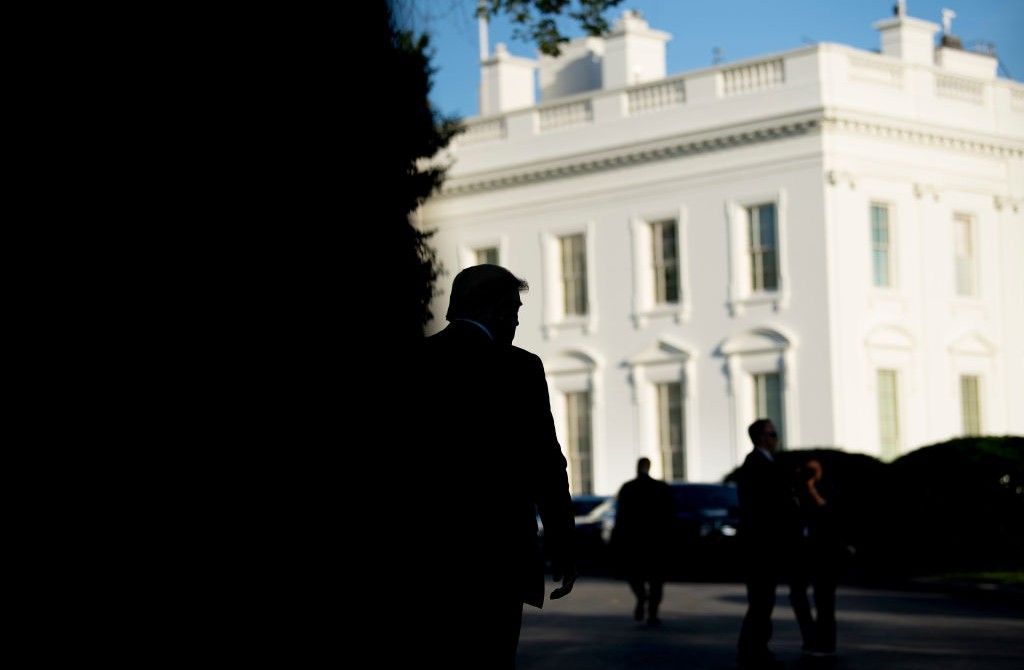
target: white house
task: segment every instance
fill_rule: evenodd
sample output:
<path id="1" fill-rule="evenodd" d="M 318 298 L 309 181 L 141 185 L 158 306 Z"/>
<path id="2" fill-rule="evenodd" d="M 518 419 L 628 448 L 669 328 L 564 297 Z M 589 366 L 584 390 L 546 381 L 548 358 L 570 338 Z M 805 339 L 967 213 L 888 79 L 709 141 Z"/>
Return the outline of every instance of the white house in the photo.
<path id="1" fill-rule="evenodd" d="M 666 77 L 665 33 L 651 29 L 637 12 L 625 12 L 608 37 L 576 39 L 559 58 L 512 58 L 501 45 L 481 63 L 481 116 L 467 120 L 468 128 L 440 159 L 453 163 L 442 193 L 429 200 L 415 216 L 446 268 L 427 333 L 442 329 L 451 281 L 458 269 L 481 262 L 498 262 L 530 282 L 515 343 L 542 356 L 560 440 L 569 460 L 573 493 L 610 494 L 634 474 L 636 457 L 651 456 L 657 477 L 717 482 L 739 464 L 751 447 L 745 429 L 756 417 L 770 416 L 781 430 L 783 448 L 833 447 L 889 459 L 932 443 L 968 434 L 1024 434 L 1024 85 L 998 77 L 995 57 L 962 49 L 949 27 L 907 16 L 902 4 L 896 14 L 872 25 L 881 34 L 878 53 L 827 42 Z"/>

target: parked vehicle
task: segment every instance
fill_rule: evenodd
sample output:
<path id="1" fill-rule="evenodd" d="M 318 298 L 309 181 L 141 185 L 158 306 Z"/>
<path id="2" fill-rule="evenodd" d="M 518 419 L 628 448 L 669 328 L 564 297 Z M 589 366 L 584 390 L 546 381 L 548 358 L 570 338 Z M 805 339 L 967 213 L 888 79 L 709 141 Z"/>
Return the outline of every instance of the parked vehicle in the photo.
<path id="1" fill-rule="evenodd" d="M 610 496 L 586 495 L 572 496 L 572 502 L 576 518 L 578 523 L 584 520 L 595 508 L 609 500 Z"/>
<path id="2" fill-rule="evenodd" d="M 676 504 L 675 524 L 669 546 L 670 579 L 709 579 L 732 580 L 738 578 L 739 558 L 736 536 L 739 522 L 737 488 L 732 484 L 672 482 L 671 486 Z M 609 574 L 615 572 L 614 557 L 611 537 L 615 522 L 615 498 L 611 497 L 596 507 L 576 524 L 577 548 L 582 571 Z"/>

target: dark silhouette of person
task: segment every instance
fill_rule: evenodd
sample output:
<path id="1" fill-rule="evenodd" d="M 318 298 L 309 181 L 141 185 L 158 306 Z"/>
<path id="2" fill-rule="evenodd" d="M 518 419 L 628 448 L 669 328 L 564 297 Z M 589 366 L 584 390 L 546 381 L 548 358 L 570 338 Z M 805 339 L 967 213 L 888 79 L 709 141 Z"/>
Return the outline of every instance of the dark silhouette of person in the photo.
<path id="1" fill-rule="evenodd" d="M 810 459 L 796 469 L 793 484 L 793 495 L 796 502 L 797 532 L 790 568 L 790 601 L 801 632 L 804 653 L 814 656 L 830 656 L 836 652 L 836 593 L 845 545 L 840 528 L 838 507 L 840 503 L 837 489 L 825 476 L 820 460 Z M 813 610 L 808 594 L 808 588 L 813 592 Z"/>
<path id="2" fill-rule="evenodd" d="M 616 497 L 616 512 L 611 541 L 621 571 L 635 597 L 634 619 L 642 622 L 646 615 L 649 625 L 657 625 L 661 622 L 658 616 L 666 578 L 669 543 L 675 512 L 674 499 L 669 484 L 650 477 L 651 460 L 644 456 L 637 461 L 635 478 L 623 484 Z"/>
<path id="3" fill-rule="evenodd" d="M 454 277 L 447 314 L 447 327 L 424 339 L 408 378 L 395 381 L 395 394 L 411 412 L 395 414 L 396 430 L 411 420 L 417 425 L 409 446 L 402 453 L 410 457 L 394 465 L 413 471 L 420 484 L 410 494 L 413 508 L 395 523 L 415 539 L 407 560 L 412 576 L 402 574 L 404 588 L 395 595 L 418 608 L 413 624 L 419 647 L 409 652 L 419 666 L 435 660 L 440 667 L 505 670 L 515 668 L 524 603 L 541 609 L 544 603 L 546 559 L 557 586 L 549 596 L 556 600 L 572 591 L 577 575 L 573 545 L 574 521 L 566 461 L 556 436 L 544 367 L 539 356 L 512 345 L 521 305 L 520 293 L 528 290 L 528 283 L 501 266 L 485 264 L 466 268 Z M 537 514 L 543 524 L 543 545 L 538 531 Z M 404 636 L 395 646 L 405 646 Z"/>
<path id="4" fill-rule="evenodd" d="M 784 570 L 789 558 L 793 534 L 794 506 L 790 486 L 790 473 L 773 457 L 779 441 L 777 431 L 771 419 L 761 418 L 750 424 L 747 432 L 754 446 L 737 474 L 740 518 L 738 536 L 744 563 L 742 567 L 748 602 L 738 641 L 738 659 L 741 669 L 781 668 L 783 664 L 770 650 L 769 645 L 773 632 L 772 616 L 776 600 L 776 587 L 784 577 Z"/>

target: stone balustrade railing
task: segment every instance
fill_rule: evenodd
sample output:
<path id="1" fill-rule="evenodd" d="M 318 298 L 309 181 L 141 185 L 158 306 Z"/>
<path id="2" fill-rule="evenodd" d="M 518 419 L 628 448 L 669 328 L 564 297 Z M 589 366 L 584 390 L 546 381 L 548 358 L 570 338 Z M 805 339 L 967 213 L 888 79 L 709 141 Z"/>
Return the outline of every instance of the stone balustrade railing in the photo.
<path id="1" fill-rule="evenodd" d="M 1024 110 L 1024 85 L 1010 80 L 981 78 L 949 72 L 940 67 L 909 63 L 842 45 L 815 45 L 779 55 L 711 67 L 629 87 L 583 93 L 492 116 L 465 119 L 467 131 L 458 137 L 453 146 L 477 146 L 523 138 L 523 133 L 534 136 L 662 113 L 686 114 L 688 109 L 709 109 L 709 103 L 736 104 L 754 109 L 763 102 L 745 102 L 760 95 L 777 107 L 801 105 L 860 104 L 889 96 L 905 96 L 897 101 L 907 108 L 910 98 L 935 97 L 936 107 L 947 102 L 1005 109 L 996 115 L 1008 134 L 1017 136 L 1024 123 L 1019 114 Z M 807 90 L 816 89 L 819 95 L 808 104 Z M 930 109 L 926 100 L 919 109 Z"/>

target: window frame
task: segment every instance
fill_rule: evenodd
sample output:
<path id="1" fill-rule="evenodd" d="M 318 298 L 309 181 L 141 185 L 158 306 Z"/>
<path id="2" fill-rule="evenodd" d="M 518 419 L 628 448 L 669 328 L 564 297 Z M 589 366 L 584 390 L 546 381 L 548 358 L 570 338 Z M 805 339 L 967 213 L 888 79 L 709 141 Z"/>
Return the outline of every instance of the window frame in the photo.
<path id="1" fill-rule="evenodd" d="M 658 441 L 658 451 L 661 455 L 663 477 L 670 481 L 683 481 L 687 479 L 686 444 L 686 415 L 682 380 L 673 380 L 653 383 L 656 398 Z M 675 398 L 667 397 L 674 394 Z M 676 433 L 679 439 L 674 439 Z"/>
<path id="2" fill-rule="evenodd" d="M 894 209 L 893 204 L 879 200 L 872 200 L 869 204 L 869 246 L 871 269 L 871 284 L 873 288 L 880 290 L 893 290 L 897 289 L 895 259 L 895 242 Z M 885 212 L 885 226 L 886 238 L 884 250 L 877 248 L 879 244 L 876 239 L 876 211 Z M 880 283 L 878 255 L 884 252 L 884 270 L 886 274 L 885 283 Z"/>
<path id="3" fill-rule="evenodd" d="M 586 248 L 586 241 L 584 232 L 558 236 L 560 264 L 559 273 L 562 290 L 562 313 L 568 318 L 584 318 L 589 313 L 587 276 L 588 262 Z"/>
<path id="4" fill-rule="evenodd" d="M 545 339 L 553 339 L 564 333 L 593 334 L 598 326 L 598 307 L 593 291 L 596 284 L 595 265 L 595 225 L 593 221 L 552 226 L 540 232 L 542 262 L 541 266 L 543 305 L 541 330 Z M 582 235 L 585 262 L 584 275 L 586 314 L 566 314 L 564 307 L 565 296 L 562 272 L 562 252 L 561 239 L 573 235 Z"/>
<path id="5" fill-rule="evenodd" d="M 959 381 L 960 411 L 961 417 L 961 435 L 966 436 L 978 436 L 983 435 L 982 388 L 982 380 L 980 374 L 959 374 Z M 973 398 L 968 398 L 965 389 L 965 382 L 973 382 Z"/>
<path id="6" fill-rule="evenodd" d="M 636 328 L 642 328 L 655 321 L 670 320 L 677 324 L 689 322 L 692 310 L 692 301 L 690 291 L 688 248 L 688 210 L 684 207 L 672 210 L 659 210 L 631 217 L 629 222 L 633 252 L 632 257 L 633 278 L 631 319 Z M 656 273 L 654 225 L 674 220 L 676 229 L 675 249 L 678 281 L 678 300 L 674 302 L 658 301 L 656 285 L 658 281 Z"/>
<path id="7" fill-rule="evenodd" d="M 777 421 L 777 428 L 784 431 L 785 441 L 779 443 L 791 447 L 800 444 L 799 408 L 794 400 L 800 397 L 799 376 L 797 369 L 796 336 L 778 328 L 762 327 L 739 333 L 728 338 L 719 345 L 718 350 L 725 356 L 729 387 L 731 420 L 733 435 L 734 460 L 737 465 L 742 463 L 749 449 L 748 426 L 758 418 L 754 390 L 753 375 L 765 373 L 778 373 L 781 393 L 780 406 L 781 420 Z"/>
<path id="8" fill-rule="evenodd" d="M 594 493 L 593 412 L 592 392 L 588 389 L 565 392 L 566 451 L 569 463 L 570 489 L 576 495 L 590 495 Z M 580 408 L 585 409 L 585 417 L 577 413 Z M 574 402 L 580 397 L 584 402 Z"/>
<path id="9" fill-rule="evenodd" d="M 753 416 L 757 418 L 767 418 L 771 419 L 776 428 L 778 436 L 778 450 L 786 450 L 785 390 L 781 370 L 756 372 L 749 375 L 752 386 Z M 774 381 L 776 397 L 776 402 L 768 403 L 767 381 Z"/>
<path id="10" fill-rule="evenodd" d="M 978 216 L 962 211 L 953 211 L 953 252 L 954 274 L 954 295 L 958 298 L 967 300 L 979 298 L 979 264 L 977 254 L 978 249 L 977 226 Z M 961 254 L 961 241 L 965 241 L 969 248 L 966 254 Z M 966 279 L 970 284 L 965 293 L 961 282 Z M 966 235 L 961 235 L 960 223 L 966 224 Z"/>
<path id="11" fill-rule="evenodd" d="M 662 336 L 627 361 L 630 371 L 630 379 L 635 393 L 638 424 L 639 453 L 652 459 L 652 476 L 671 477 L 672 473 L 666 471 L 661 446 L 661 414 L 658 404 L 658 384 L 679 383 L 682 414 L 682 436 L 684 477 L 695 477 L 701 467 L 701 452 L 693 447 L 699 430 L 699 414 L 696 410 L 697 399 L 692 397 L 691 390 L 698 388 L 696 378 L 697 370 L 694 346 L 667 336 Z"/>
<path id="12" fill-rule="evenodd" d="M 578 348 L 544 360 L 551 408 L 557 438 L 569 465 L 570 489 L 574 496 L 588 494 L 572 486 L 572 482 L 582 482 L 588 480 L 592 483 L 598 481 L 598 470 L 601 460 L 604 436 L 594 423 L 602 416 L 602 389 L 598 372 L 602 363 L 595 353 Z M 578 458 L 574 464 L 570 434 L 570 410 L 567 398 L 570 394 L 588 392 L 590 403 L 590 473 L 575 472 L 582 465 Z"/>
<path id="13" fill-rule="evenodd" d="M 902 384 L 900 370 L 896 368 L 875 368 L 875 381 L 879 451 L 881 459 L 891 461 L 898 457 L 902 452 L 903 428 L 901 393 Z M 883 405 L 883 393 L 888 393 L 892 406 L 888 407 Z M 887 380 L 891 380 L 891 389 L 886 388 L 888 384 L 882 384 Z M 892 429 L 887 429 L 890 424 Z"/>
<path id="14" fill-rule="evenodd" d="M 509 247 L 508 236 L 501 234 L 478 234 L 467 237 L 457 248 L 456 252 L 459 268 L 463 269 L 480 264 L 478 254 L 478 250 L 489 248 L 497 249 L 499 264 L 507 268 L 508 251 Z"/>
<path id="15" fill-rule="evenodd" d="M 778 291 L 778 282 L 779 278 L 778 209 L 774 202 L 770 202 L 746 206 L 747 232 L 747 249 L 749 270 L 750 290 L 752 294 L 763 293 L 772 293 Z M 766 245 L 764 228 L 767 223 L 762 215 L 769 208 L 772 213 L 771 220 L 771 243 Z"/>
<path id="16" fill-rule="evenodd" d="M 759 305 L 769 305 L 775 312 L 788 307 L 791 299 L 791 289 L 789 279 L 788 224 L 788 191 L 782 188 L 771 192 L 761 191 L 734 198 L 726 202 L 726 210 L 729 256 L 728 306 L 732 316 L 741 316 L 750 308 Z M 776 284 L 774 289 L 755 289 L 753 277 L 755 272 L 750 241 L 751 224 L 750 213 L 751 208 L 759 208 L 768 205 L 774 205 L 775 215 L 775 251 L 774 256 Z"/>

